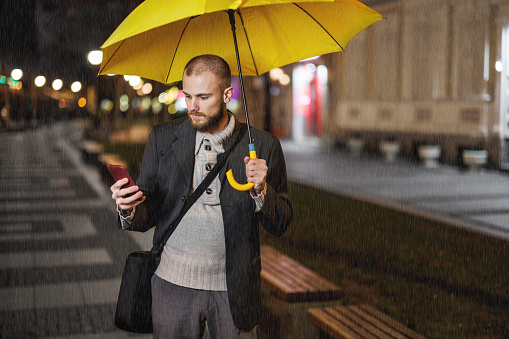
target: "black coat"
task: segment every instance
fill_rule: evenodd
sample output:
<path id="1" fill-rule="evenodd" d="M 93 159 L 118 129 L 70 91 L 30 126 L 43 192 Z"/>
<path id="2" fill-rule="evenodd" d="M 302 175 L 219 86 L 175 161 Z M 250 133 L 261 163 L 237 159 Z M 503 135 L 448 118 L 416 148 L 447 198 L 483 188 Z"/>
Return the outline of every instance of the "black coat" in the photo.
<path id="1" fill-rule="evenodd" d="M 244 157 L 249 155 L 248 149 L 249 139 L 246 132 L 227 160 L 226 165 L 219 173 L 221 184 L 220 201 L 223 219 L 226 250 L 226 275 L 228 295 L 233 319 L 236 327 L 247 332 L 260 322 L 260 277 L 261 267 L 259 237 L 259 223 L 274 236 L 281 236 L 289 227 L 293 214 L 291 205 L 287 195 L 287 183 L 285 162 L 279 140 L 267 132 L 251 129 L 252 135 L 255 141 L 257 157 L 266 160 L 268 168 L 267 179 L 267 190 L 263 207 L 260 212 L 255 213 L 255 204 L 248 191 L 241 192 L 234 189 L 228 184 L 225 174 L 229 168 L 238 182 L 246 182 Z M 179 215 L 184 201 L 190 191 L 194 166 L 194 155 L 196 132 L 186 118 L 154 126 L 150 134 L 145 151 L 140 176 L 137 184 L 147 198 L 144 203 L 138 206 L 133 221 L 129 230 L 144 231 L 156 226 L 152 243 L 159 244 L 162 240 L 163 235 Z M 229 149 L 239 137 L 240 124 L 236 121 L 233 133 L 223 144 L 225 150 Z"/>

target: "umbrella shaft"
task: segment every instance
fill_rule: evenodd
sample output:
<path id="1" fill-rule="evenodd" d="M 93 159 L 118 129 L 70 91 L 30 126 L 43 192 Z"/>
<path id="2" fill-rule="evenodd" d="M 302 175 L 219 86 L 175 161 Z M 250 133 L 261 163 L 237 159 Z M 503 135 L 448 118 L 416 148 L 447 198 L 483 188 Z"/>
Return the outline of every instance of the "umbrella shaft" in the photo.
<path id="1" fill-rule="evenodd" d="M 247 128 L 249 140 L 250 145 L 254 143 L 251 135 L 248 110 L 246 102 L 244 86 L 240 60 L 236 35 L 234 12 L 233 10 L 228 10 L 229 17 L 234 41 L 236 55 L 238 68 L 241 87 L 242 96 L 246 119 Z"/>

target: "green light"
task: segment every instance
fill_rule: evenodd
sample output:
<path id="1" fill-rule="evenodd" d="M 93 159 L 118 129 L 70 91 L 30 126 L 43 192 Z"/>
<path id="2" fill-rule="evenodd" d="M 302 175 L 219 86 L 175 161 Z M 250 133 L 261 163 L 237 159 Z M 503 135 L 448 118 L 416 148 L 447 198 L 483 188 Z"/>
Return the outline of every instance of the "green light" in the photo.
<path id="1" fill-rule="evenodd" d="M 5 76 L 1 76 L 0 79 L 0 84 L 5 84 L 7 80 Z"/>

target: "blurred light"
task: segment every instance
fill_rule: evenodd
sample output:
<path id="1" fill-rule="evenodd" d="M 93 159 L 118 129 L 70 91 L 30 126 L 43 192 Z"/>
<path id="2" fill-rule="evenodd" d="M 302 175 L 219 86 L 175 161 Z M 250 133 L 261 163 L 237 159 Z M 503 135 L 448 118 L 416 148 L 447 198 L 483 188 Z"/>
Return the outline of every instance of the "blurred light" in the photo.
<path id="1" fill-rule="evenodd" d="M 37 76 L 34 80 L 34 82 L 37 87 L 41 87 L 45 85 L 46 81 L 46 78 L 44 76 L 40 75 L 41 76 Z"/>
<path id="2" fill-rule="evenodd" d="M 102 61 L 103 55 L 102 51 L 98 50 L 94 50 L 94 51 L 89 52 L 88 57 L 88 61 L 93 65 L 100 65 Z"/>
<path id="3" fill-rule="evenodd" d="M 112 101 L 108 99 L 103 99 L 100 104 L 101 109 L 105 111 L 110 111 L 113 109 L 113 105 L 114 106 Z"/>
<path id="4" fill-rule="evenodd" d="M 72 91 L 75 92 L 75 93 L 80 91 L 82 87 L 81 83 L 78 81 L 76 81 L 72 83 L 71 88 Z"/>
<path id="5" fill-rule="evenodd" d="M 169 97 L 167 92 L 162 92 L 158 97 L 159 102 L 161 103 L 165 103 L 168 99 Z"/>
<path id="6" fill-rule="evenodd" d="M 271 80 L 276 81 L 280 79 L 280 78 L 284 73 L 284 71 L 280 68 L 277 68 L 270 70 L 269 75 Z"/>
<path id="7" fill-rule="evenodd" d="M 308 95 L 301 95 L 299 99 L 300 104 L 304 106 L 310 105 L 311 103 L 311 97 Z"/>
<path id="8" fill-rule="evenodd" d="M 114 76 L 115 76 L 115 74 L 107 74 L 107 76 L 111 76 L 109 77 Z"/>
<path id="9" fill-rule="evenodd" d="M 66 99 L 61 99 L 59 102 L 59 107 L 62 108 L 68 108 L 69 106 L 69 101 Z"/>
<path id="10" fill-rule="evenodd" d="M 60 79 L 55 79 L 52 83 L 52 88 L 57 91 L 61 89 L 63 86 L 63 81 Z"/>
<path id="11" fill-rule="evenodd" d="M 168 105 L 174 102 L 179 96 L 180 92 L 178 88 L 177 87 L 173 87 L 169 89 L 166 92 L 168 96 L 168 97 L 165 103 Z"/>
<path id="12" fill-rule="evenodd" d="M 140 106 L 142 111 L 147 111 L 151 106 L 151 98 L 148 96 L 146 96 L 141 99 L 141 101 Z"/>
<path id="13" fill-rule="evenodd" d="M 312 57 L 301 60 L 298 62 L 308 62 L 319 58 L 321 56 L 314 56 L 316 57 Z"/>
<path id="14" fill-rule="evenodd" d="M 129 102 L 129 98 L 127 94 L 124 94 L 120 96 L 119 100 L 120 104 L 128 104 Z"/>
<path id="15" fill-rule="evenodd" d="M 129 81 L 131 77 L 130 75 L 125 75 L 123 76 L 125 81 Z"/>
<path id="16" fill-rule="evenodd" d="M 502 61 L 498 60 L 497 62 L 496 60 L 495 67 L 496 71 L 498 72 L 502 72 L 503 68 L 503 64 Z"/>
<path id="17" fill-rule="evenodd" d="M 78 106 L 82 108 L 85 107 L 86 103 L 86 99 L 83 97 L 81 97 L 78 101 Z"/>
<path id="18" fill-rule="evenodd" d="M 173 114 L 177 113 L 177 109 L 175 104 L 170 104 L 168 107 L 168 112 L 169 114 Z"/>
<path id="19" fill-rule="evenodd" d="M 139 91 L 141 93 L 142 93 L 141 89 L 144 84 L 143 80 L 140 79 L 140 80 L 137 84 L 133 86 L 133 89 Z M 143 94 L 139 94 L 140 96 Z"/>
<path id="20" fill-rule="evenodd" d="M 146 83 L 142 86 L 142 90 L 143 94 L 149 94 L 151 93 L 153 88 L 151 83 Z"/>
<path id="21" fill-rule="evenodd" d="M 177 110 L 178 111 L 182 111 L 187 110 L 187 107 L 185 102 L 185 98 L 178 98 L 175 102 L 175 107 Z"/>
<path id="22" fill-rule="evenodd" d="M 0 84 L 5 84 L 7 82 L 7 78 L 5 76 L 1 76 L 0 79 Z"/>
<path id="23" fill-rule="evenodd" d="M 21 90 L 22 86 L 22 82 L 20 81 L 18 81 L 15 85 L 15 89 L 17 90 Z"/>
<path id="24" fill-rule="evenodd" d="M 13 69 L 11 73 L 11 77 L 15 80 L 20 80 L 22 78 L 23 74 L 22 70 L 18 69 Z"/>
<path id="25" fill-rule="evenodd" d="M 134 98 L 131 103 L 131 104 L 134 110 L 135 108 L 135 110 L 138 109 L 140 106 L 140 99 L 138 98 Z"/>
<path id="26" fill-rule="evenodd" d="M 306 65 L 306 69 L 307 68 L 309 72 L 315 72 L 317 67 L 316 66 L 315 64 L 311 63 L 307 63 Z"/>
<path id="27" fill-rule="evenodd" d="M 159 98 L 153 98 L 151 102 L 152 110 L 153 113 L 155 114 L 159 114 L 161 111 L 163 107 L 162 103 Z"/>
<path id="28" fill-rule="evenodd" d="M 12 87 L 13 86 L 15 85 L 15 81 L 12 77 L 8 77 L 10 78 L 7 78 L 7 84 Z"/>
<path id="29" fill-rule="evenodd" d="M 137 86 L 141 81 L 141 78 L 138 76 L 131 76 L 129 79 L 129 84 L 133 87 Z"/>
<path id="30" fill-rule="evenodd" d="M 228 104 L 227 103 L 227 108 L 234 113 L 239 109 L 240 105 L 240 104 L 239 100 L 233 99 L 232 98 Z"/>
<path id="31" fill-rule="evenodd" d="M 277 86 L 271 86 L 269 90 L 271 95 L 274 96 L 276 96 L 280 94 L 280 88 Z"/>
<path id="32" fill-rule="evenodd" d="M 120 107 L 120 111 L 122 112 L 126 112 L 129 108 L 129 98 L 127 94 L 122 94 L 119 99 Z"/>
<path id="33" fill-rule="evenodd" d="M 5 107 L 0 111 L 0 115 L 4 118 L 7 117 L 8 113 L 7 109 Z"/>
<path id="34" fill-rule="evenodd" d="M 283 74 L 279 79 L 280 84 L 284 86 L 288 85 L 289 84 L 291 80 L 289 75 L 285 74 Z"/>
<path id="35" fill-rule="evenodd" d="M 143 92 L 141 88 L 137 89 L 137 92 L 136 92 L 138 96 L 143 96 Z"/>

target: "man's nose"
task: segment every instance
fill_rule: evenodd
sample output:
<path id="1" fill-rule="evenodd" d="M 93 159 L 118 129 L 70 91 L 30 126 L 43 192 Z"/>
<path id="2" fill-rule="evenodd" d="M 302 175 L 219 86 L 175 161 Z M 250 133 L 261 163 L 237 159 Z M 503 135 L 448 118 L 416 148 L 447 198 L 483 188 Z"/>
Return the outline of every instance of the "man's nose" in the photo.
<path id="1" fill-rule="evenodd" d="M 191 99 L 190 104 L 189 110 L 190 109 L 192 111 L 199 111 L 199 107 L 198 103 L 196 99 Z"/>

